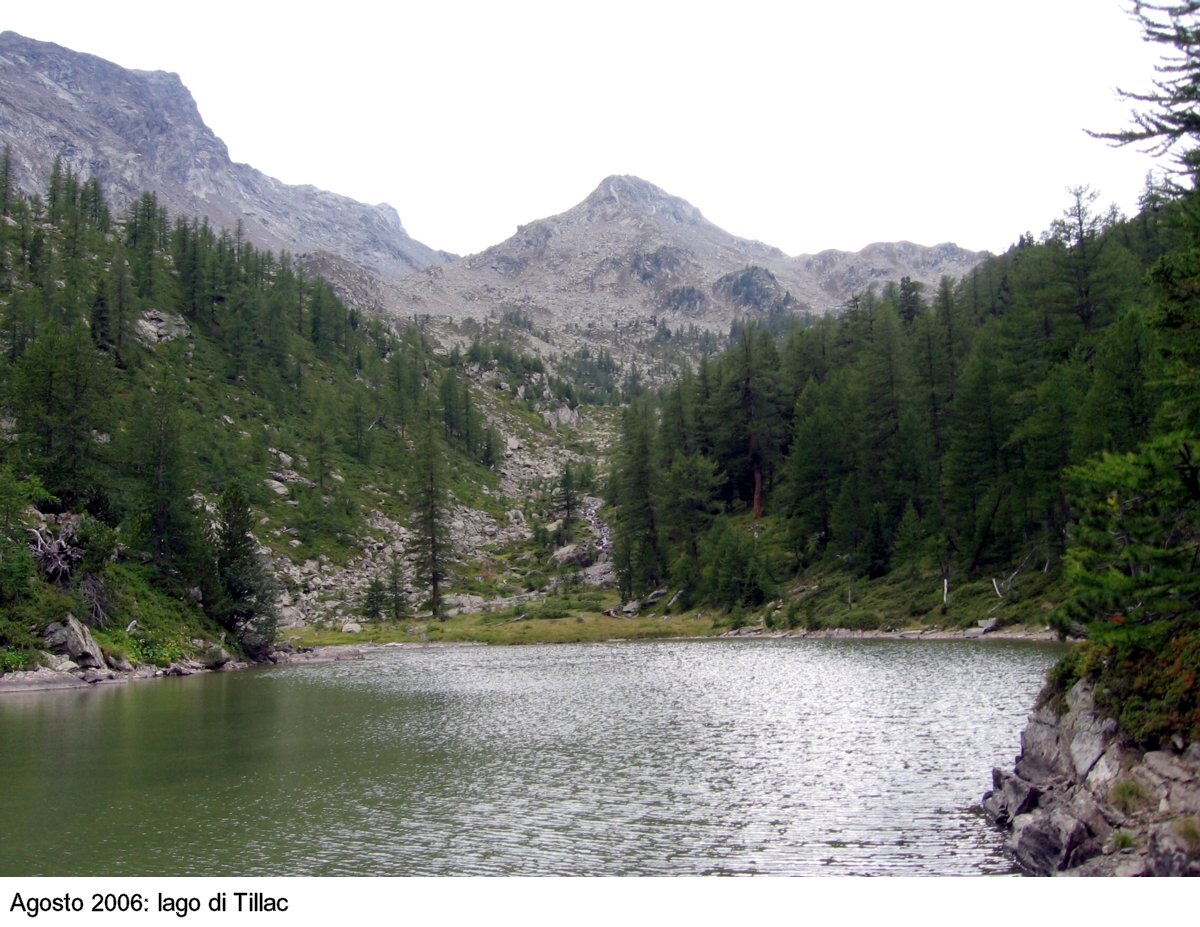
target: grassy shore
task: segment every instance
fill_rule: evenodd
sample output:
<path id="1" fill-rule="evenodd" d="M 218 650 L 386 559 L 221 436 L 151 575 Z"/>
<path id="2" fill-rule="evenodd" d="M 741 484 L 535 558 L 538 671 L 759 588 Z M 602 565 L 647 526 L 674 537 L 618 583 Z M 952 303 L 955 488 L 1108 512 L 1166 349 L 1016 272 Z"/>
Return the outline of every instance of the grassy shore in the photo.
<path id="1" fill-rule="evenodd" d="M 363 625 L 363 632 L 347 634 L 335 629 L 305 628 L 297 635 L 302 646 L 323 646 L 353 643 L 444 642 L 474 642 L 490 644 L 562 643 L 592 642 L 619 639 L 630 640 L 714 636 L 727 630 L 727 625 L 714 624 L 712 616 L 694 612 L 666 617 L 647 615 L 628 617 L 612 617 L 599 612 L 575 612 L 559 617 L 523 617 L 482 613 L 473 613 L 451 617 L 443 621 L 419 620 Z"/>

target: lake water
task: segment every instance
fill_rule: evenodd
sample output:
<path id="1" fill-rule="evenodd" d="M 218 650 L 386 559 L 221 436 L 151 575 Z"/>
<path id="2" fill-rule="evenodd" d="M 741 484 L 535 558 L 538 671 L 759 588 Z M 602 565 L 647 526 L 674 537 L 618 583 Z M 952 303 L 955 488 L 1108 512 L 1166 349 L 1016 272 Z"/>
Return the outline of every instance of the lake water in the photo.
<path id="1" fill-rule="evenodd" d="M 996 833 L 975 810 L 994 765 L 1010 765 L 1035 696 L 1060 647 L 1012 642 L 796 641 L 710 641 L 509 647 L 389 648 L 358 662 L 286 667 L 69 691 L 0 697 L 0 774 L 5 812 L 0 819 L 0 876 L 57 875 L 764 874 L 798 875 L 1012 873 Z"/>

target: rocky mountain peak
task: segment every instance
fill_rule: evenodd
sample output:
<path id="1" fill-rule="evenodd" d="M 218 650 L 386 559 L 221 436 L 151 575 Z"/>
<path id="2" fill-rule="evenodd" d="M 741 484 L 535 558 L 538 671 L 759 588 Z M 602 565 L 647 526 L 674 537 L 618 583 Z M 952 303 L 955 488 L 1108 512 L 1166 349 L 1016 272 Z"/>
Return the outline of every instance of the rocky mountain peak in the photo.
<path id="1" fill-rule="evenodd" d="M 589 218 L 596 219 L 613 220 L 628 216 L 651 217 L 686 225 L 696 225 L 707 222 L 700 211 L 685 200 L 671 195 L 652 183 L 632 175 L 611 175 L 603 180 L 595 190 L 576 208 L 584 211 Z"/>
<path id="2" fill-rule="evenodd" d="M 82 178 L 97 177 L 109 200 L 120 210 L 149 190 L 173 215 L 206 216 L 215 227 L 233 228 L 241 221 L 246 237 L 259 247 L 294 253 L 327 252 L 343 255 L 370 272 L 389 279 L 446 262 L 451 256 L 409 238 L 396 211 L 388 205 L 372 206 L 312 187 L 287 185 L 247 165 L 232 163 L 225 145 L 204 122 L 192 96 L 177 73 L 130 70 L 103 59 L 9 32 L 0 33 L 0 145 L 10 145 L 14 184 L 28 192 L 43 192 L 55 158 Z"/>

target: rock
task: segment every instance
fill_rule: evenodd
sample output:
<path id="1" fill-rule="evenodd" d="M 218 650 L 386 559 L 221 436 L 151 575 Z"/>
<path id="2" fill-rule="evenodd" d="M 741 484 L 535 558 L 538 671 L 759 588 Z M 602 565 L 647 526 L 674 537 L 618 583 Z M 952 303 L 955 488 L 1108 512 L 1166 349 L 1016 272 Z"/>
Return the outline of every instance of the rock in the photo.
<path id="1" fill-rule="evenodd" d="M 233 658 L 223 647 L 213 644 L 206 649 L 197 656 L 196 661 L 208 669 L 217 669 L 222 667 L 231 662 Z"/>
<path id="2" fill-rule="evenodd" d="M 1014 774 L 993 768 L 993 790 L 984 796 L 983 808 L 988 818 L 995 823 L 1002 825 L 1008 824 L 1019 815 L 1027 813 L 1035 807 L 1042 793 L 1036 786 Z"/>
<path id="3" fill-rule="evenodd" d="M 458 594 L 445 597 L 443 604 L 447 610 L 447 614 L 452 616 L 466 612 L 478 611 L 486 601 L 482 596 L 467 594 Z"/>
<path id="4" fill-rule="evenodd" d="M 611 588 L 617 585 L 617 576 L 615 567 L 611 561 L 602 561 L 583 569 L 584 582 L 588 584 L 603 588 Z"/>
<path id="5" fill-rule="evenodd" d="M 1190 843 L 1181 832 L 1180 822 L 1171 822 L 1158 825 L 1151 831 L 1147 864 L 1150 874 L 1156 876 L 1193 876 L 1200 875 L 1200 847 Z M 1196 822 L 1192 820 L 1192 826 L 1196 828 Z"/>
<path id="6" fill-rule="evenodd" d="M 192 334 L 188 324 L 181 316 L 155 309 L 147 309 L 142 312 L 135 323 L 135 335 L 144 343 L 151 345 L 168 342 L 181 338 L 188 338 Z"/>
<path id="7" fill-rule="evenodd" d="M 1047 814 L 1037 814 L 1031 813 L 1018 816 L 1013 820 L 1012 833 L 1006 845 L 1023 867 L 1037 874 L 1051 874 L 1066 868 L 1073 862 L 1083 862 L 1074 855 L 1087 838 L 1087 829 L 1083 823 L 1059 808 L 1055 808 Z"/>
<path id="8" fill-rule="evenodd" d="M 289 493 L 287 486 L 278 480 L 270 479 L 264 479 L 263 482 L 271 491 L 280 496 L 287 496 Z"/>
<path id="9" fill-rule="evenodd" d="M 594 559 L 592 552 L 581 544 L 568 544 L 554 551 L 550 558 L 553 565 L 560 568 L 568 566 L 585 567 L 591 565 Z"/>
<path id="10" fill-rule="evenodd" d="M 1144 765 L 1164 780 L 1185 781 L 1195 776 L 1195 769 L 1190 769 L 1180 760 L 1175 756 L 1165 751 L 1154 751 L 1146 753 L 1142 759 Z"/>
<path id="11" fill-rule="evenodd" d="M 304 625 L 303 615 L 299 609 L 293 606 L 286 606 L 278 610 L 278 626 L 281 628 L 288 628 L 299 627 Z"/>
<path id="12" fill-rule="evenodd" d="M 357 622 L 351 621 L 347 621 L 342 624 L 341 631 L 346 634 L 357 633 L 361 633 L 363 629 L 361 625 Z"/>
<path id="13" fill-rule="evenodd" d="M 89 630 L 72 616 L 68 615 L 64 621 L 50 624 L 45 630 L 43 636 L 48 649 L 57 654 L 67 654 L 81 668 L 108 669 L 100 648 L 92 637 Z"/>
<path id="14" fill-rule="evenodd" d="M 42 650 L 40 653 L 42 665 L 50 670 L 62 672 L 67 672 L 79 668 L 77 664 L 66 654 L 58 654 Z"/>
<path id="15" fill-rule="evenodd" d="M 67 688 L 85 688 L 88 684 L 71 673 L 53 670 L 46 667 L 39 667 L 32 671 L 14 671 L 0 675 L 0 691 L 32 691 Z"/>
<path id="16" fill-rule="evenodd" d="M 1123 743 L 1117 723 L 1096 713 L 1091 685 L 1082 679 L 1065 695 L 1065 712 L 1060 715 L 1048 706 L 1036 710 L 1021 737 L 1022 749 L 1012 773 L 993 770 L 993 789 L 983 797 L 982 807 L 989 820 L 1012 830 L 1005 844 L 1023 868 L 1040 875 L 1076 870 L 1083 875 L 1200 874 L 1200 821 L 1191 816 L 1200 810 L 1200 763 L 1192 763 L 1188 752 L 1153 751 L 1142 754 Z M 1121 780 L 1136 785 L 1145 796 L 1132 803 L 1111 804 L 1114 784 Z M 1131 858 L 1125 850 L 1116 854 L 1112 836 L 1118 827 L 1132 847 L 1150 847 L 1148 854 Z"/>
<path id="17" fill-rule="evenodd" d="M 568 427 L 575 428 L 579 426 L 580 416 L 577 410 L 564 405 L 541 413 L 543 418 L 552 428 Z"/>

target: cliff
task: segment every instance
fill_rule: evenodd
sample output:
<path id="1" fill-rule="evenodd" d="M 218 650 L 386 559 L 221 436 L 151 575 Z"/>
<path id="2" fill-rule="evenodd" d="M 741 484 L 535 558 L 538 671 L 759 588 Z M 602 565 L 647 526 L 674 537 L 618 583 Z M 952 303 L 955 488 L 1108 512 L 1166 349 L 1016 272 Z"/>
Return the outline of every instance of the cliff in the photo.
<path id="1" fill-rule="evenodd" d="M 982 806 L 987 818 L 1008 831 L 1007 846 L 1021 866 L 1032 874 L 1200 876 L 1200 743 L 1185 745 L 1177 739 L 1168 750 L 1142 751 L 1130 746 L 1114 721 L 1096 713 L 1090 682 L 1082 679 L 1068 691 L 1061 704 L 1049 703 L 1036 709 L 1021 737 L 1021 749 L 1012 772 L 993 770 L 994 789 L 984 796 Z"/>

